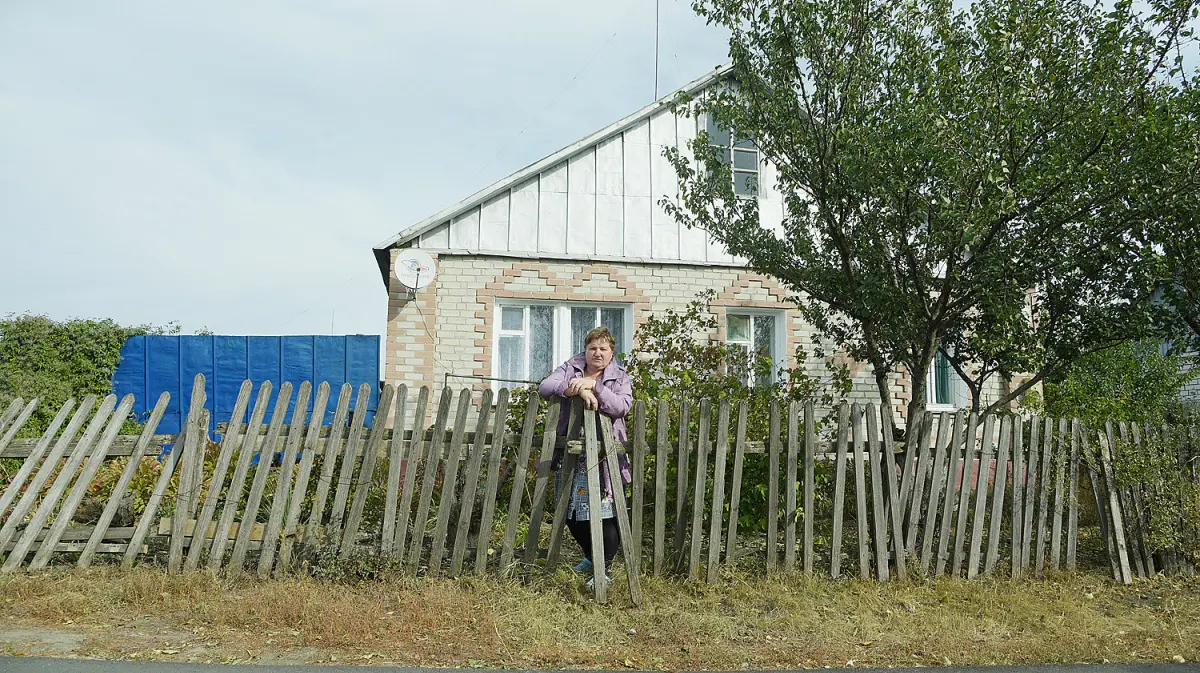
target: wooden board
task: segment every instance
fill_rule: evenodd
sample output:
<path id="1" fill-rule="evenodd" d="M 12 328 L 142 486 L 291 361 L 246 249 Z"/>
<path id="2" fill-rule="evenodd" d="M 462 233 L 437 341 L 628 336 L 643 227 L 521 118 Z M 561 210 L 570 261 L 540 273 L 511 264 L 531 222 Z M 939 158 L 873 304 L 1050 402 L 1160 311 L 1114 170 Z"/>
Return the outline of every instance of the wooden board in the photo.
<path id="1" fill-rule="evenodd" d="M 816 431 L 814 403 L 808 402 L 804 408 L 805 441 L 804 446 L 803 484 L 803 505 L 805 512 L 803 535 L 803 568 L 805 573 L 810 574 L 814 572 L 815 558 L 814 541 L 815 501 L 815 465 Z"/>
<path id="2" fill-rule="evenodd" d="M 642 562 L 645 474 L 645 458 L 647 451 L 646 433 L 647 419 L 647 410 L 644 400 L 635 400 L 633 408 L 633 420 L 632 437 L 633 445 L 631 499 L 631 526 L 630 531 L 632 547 L 631 551 L 632 557 L 625 560 L 640 570 Z M 605 445 L 606 453 L 610 447 L 615 448 L 615 443 L 611 442 Z"/>
<path id="3" fill-rule="evenodd" d="M 218 570 L 222 564 L 228 537 L 238 513 L 240 498 L 253 456 L 252 441 L 263 421 L 272 391 L 271 381 L 264 381 L 259 387 L 254 409 L 246 433 L 241 439 L 237 465 L 229 486 L 228 492 L 210 550 L 207 565 L 210 570 Z"/>
<path id="4" fill-rule="evenodd" d="M 1078 419 L 1072 419 L 1071 423 L 1070 446 L 1070 453 L 1068 461 L 1068 477 L 1067 508 L 1068 512 L 1065 568 L 1073 573 L 1077 568 L 1078 521 L 1079 513 L 1078 491 L 1079 481 L 1079 467 L 1080 455 L 1079 451 L 1080 423 Z"/>
<path id="5" fill-rule="evenodd" d="M 709 521 L 707 579 L 710 585 L 716 585 L 719 578 L 719 566 L 722 543 L 722 524 L 724 509 L 725 477 L 728 448 L 728 438 L 730 414 L 730 405 L 728 400 L 721 400 L 718 409 L 718 422 L 716 443 L 717 449 L 714 463 L 712 504 L 709 510 Z"/>
<path id="6" fill-rule="evenodd" d="M 370 385 L 365 383 L 359 386 L 347 441 L 342 453 L 337 483 L 327 528 L 327 537 L 335 549 L 340 549 L 343 529 L 353 476 L 359 460 L 364 452 L 359 441 L 362 435 L 371 391 Z"/>
<path id="7" fill-rule="evenodd" d="M 471 404 L 471 392 L 469 388 L 464 388 L 460 391 L 454 424 L 454 431 L 447 460 L 445 464 L 437 517 L 433 534 L 428 569 L 429 574 L 438 574 L 442 572 L 442 563 L 446 544 L 449 521 L 455 504 L 459 465 L 459 459 L 465 440 L 464 434 Z"/>
<path id="8" fill-rule="evenodd" d="M 326 412 L 331 388 L 328 382 L 322 382 L 319 386 L 311 417 L 315 421 L 310 421 L 305 437 L 300 465 L 282 533 L 279 557 L 276 567 L 276 573 L 285 572 L 290 566 L 292 550 L 300 530 L 299 524 L 302 507 L 306 497 L 309 480 L 315 461 L 315 441 Z"/>
<path id="9" fill-rule="evenodd" d="M 561 411 L 561 405 L 555 401 L 550 401 L 546 417 L 544 434 L 537 462 L 537 470 L 531 503 L 529 530 L 526 539 L 526 544 L 523 554 L 523 561 L 528 568 L 532 567 L 538 555 L 541 528 L 544 517 L 544 510 L 553 458 L 555 434 L 549 430 L 557 427 Z"/>
<path id="10" fill-rule="evenodd" d="M 861 406 L 856 403 L 851 406 L 851 426 L 853 441 L 853 452 L 855 487 L 855 515 L 860 579 L 870 579 L 870 560 L 868 540 L 869 536 L 868 528 L 867 487 L 865 472 L 866 448 Z"/>
<path id="11" fill-rule="evenodd" d="M 730 501 L 730 510 L 725 557 L 726 568 L 733 569 L 738 552 L 738 525 L 744 464 L 746 435 L 748 419 L 748 404 L 744 400 L 739 403 L 737 423 L 735 435 L 734 463 Z"/>
<path id="12" fill-rule="evenodd" d="M 970 507 L 970 495 L 972 491 L 973 477 L 975 473 L 978 420 L 977 414 L 971 413 L 968 417 L 963 443 L 963 457 L 959 491 L 959 501 L 957 507 L 957 519 L 955 528 L 954 543 L 949 574 L 957 576 L 961 573 L 966 547 L 967 530 Z"/>
<path id="13" fill-rule="evenodd" d="M 46 481 L 55 473 L 55 469 L 75 435 L 86 420 L 96 401 L 96 396 L 87 396 L 68 424 L 62 435 L 45 457 L 44 461 L 39 462 L 44 449 L 36 449 L 23 463 L 6 488 L 0 500 L 0 513 L 6 512 L 18 496 L 22 496 L 20 501 L 0 530 L 5 531 L 0 534 L 0 547 L 9 541 L 19 522 L 23 520 L 25 514 Z M 68 400 L 63 406 L 39 441 L 40 446 L 44 440 L 48 447 L 66 414 L 73 406 L 72 400 Z M 26 491 L 20 490 L 31 475 L 33 479 Z"/>
<path id="14" fill-rule="evenodd" d="M 420 442 L 408 444 L 405 456 L 404 481 L 396 516 L 395 530 L 389 554 L 393 557 L 405 558 L 409 533 L 410 528 L 409 517 L 411 512 L 417 474 L 421 472 L 425 455 Z M 417 405 L 413 415 L 414 431 L 418 431 L 425 423 L 426 412 L 431 394 L 429 386 L 422 386 L 418 396 Z M 418 432 L 415 436 L 419 437 L 424 434 Z"/>
<path id="15" fill-rule="evenodd" d="M 769 574 L 777 569 L 778 547 L 779 476 L 779 461 L 781 449 L 780 442 L 780 406 L 778 400 L 772 400 L 769 413 L 769 445 L 766 524 L 766 569 Z"/>
<path id="16" fill-rule="evenodd" d="M 492 527 L 500 485 L 500 464 L 505 452 L 505 429 L 508 417 L 509 389 L 501 389 L 494 419 L 495 431 L 492 436 L 494 440 L 489 450 L 483 502 L 483 510 L 481 514 L 477 541 L 474 571 L 477 575 L 485 572 L 491 547 Z M 512 517 L 518 516 L 519 510 L 512 510 Z"/>
<path id="17" fill-rule="evenodd" d="M 253 388 L 251 381 L 245 380 L 240 388 L 231 417 L 231 422 L 223 436 L 209 488 L 198 516 L 200 530 L 208 530 L 208 524 L 214 519 L 230 463 L 239 438 Z M 190 571 L 197 568 L 201 553 L 206 545 L 193 543 L 189 547 L 183 569 Z"/>
<path id="18" fill-rule="evenodd" d="M 652 570 L 655 577 L 660 577 L 663 571 L 666 531 L 667 479 L 669 467 L 668 463 L 670 454 L 669 450 L 658 450 L 655 454 L 655 492 L 654 515 L 653 552 Z M 666 447 L 669 439 L 669 408 L 667 399 L 659 399 L 657 407 L 657 419 L 656 423 L 657 435 L 656 447 Z"/>
<path id="19" fill-rule="evenodd" d="M 690 416 L 691 406 L 687 400 L 681 400 L 678 424 L 678 446 L 676 468 L 676 510 L 673 549 L 675 556 L 675 567 L 677 572 L 681 569 L 686 557 L 684 545 L 687 533 L 687 521 L 685 514 L 688 498 L 688 471 L 690 459 Z"/>
<path id="20" fill-rule="evenodd" d="M 445 439 L 444 431 L 449 418 L 450 407 L 453 402 L 453 390 L 447 386 L 443 390 L 436 413 L 433 435 L 425 454 L 420 495 L 416 512 L 411 525 L 411 538 L 409 542 L 408 561 L 407 565 L 410 572 L 415 573 L 419 567 L 428 521 L 428 517 L 435 480 L 441 457 L 442 443 Z"/>
<path id="21" fill-rule="evenodd" d="M 517 529 L 520 518 L 526 485 L 528 467 L 541 399 L 539 395 L 530 395 L 524 412 L 524 423 L 521 435 L 521 442 L 516 461 L 506 523 L 506 527 L 499 562 L 501 576 L 509 573 L 514 560 Z M 508 398 L 502 389 L 501 403 L 508 405 Z M 541 462 L 544 458 L 539 456 L 536 475 L 541 473 Z M 498 418 L 496 424 L 498 428 L 507 421 Z M 531 511 L 530 529 L 534 528 Z M 499 450 L 499 446 L 493 445 L 493 451 Z M 551 403 L 552 410 L 557 407 Z"/>
<path id="22" fill-rule="evenodd" d="M 972 528 L 967 563 L 967 579 L 973 579 L 978 575 L 981 569 L 983 534 L 984 530 L 983 526 L 986 513 L 987 495 L 991 465 L 996 456 L 993 434 L 996 417 L 992 413 L 984 417 L 982 437 L 979 450 L 979 467 L 976 480 L 974 509 L 972 519 Z"/>
<path id="23" fill-rule="evenodd" d="M 1026 476 L 1024 438 L 1024 423 L 1022 417 L 1014 418 L 1012 434 L 1013 439 L 1012 458 L 1012 482 L 1011 497 L 1012 501 L 1011 510 L 1012 559 L 1011 576 L 1016 577 L 1022 576 L 1023 566 L 1020 560 L 1023 549 L 1023 523 L 1024 519 L 1023 508 L 1024 503 L 1023 492 Z"/>
<path id="24" fill-rule="evenodd" d="M 843 402 L 838 409 L 838 419 L 837 448 L 835 461 L 835 487 L 833 501 L 833 522 L 831 552 L 831 577 L 836 579 L 841 576 L 841 556 L 842 552 L 844 507 L 846 479 L 846 463 L 848 450 L 849 430 L 849 406 Z"/>
<path id="25" fill-rule="evenodd" d="M 623 488 L 617 487 L 621 480 L 619 465 L 616 451 L 607 451 L 613 444 L 612 420 L 602 413 L 595 413 L 599 420 L 601 435 L 603 441 L 608 470 L 613 486 L 614 506 L 622 548 L 622 553 L 626 559 L 626 571 L 631 601 L 634 606 L 640 606 L 644 598 L 640 584 L 639 564 L 628 561 L 634 555 L 632 527 L 626 515 L 627 507 Z"/>
<path id="26" fill-rule="evenodd" d="M 261 546 L 257 572 L 260 579 L 269 579 L 274 566 L 276 551 L 291 494 L 292 482 L 296 460 L 304 433 L 306 416 L 312 391 L 311 382 L 303 381 L 300 387 L 293 414 L 292 425 L 293 429 L 289 433 L 287 444 L 277 475 L 277 481 L 263 541 Z M 318 417 L 313 417 L 318 424 L 322 420 Z M 386 404 L 384 410 L 381 416 L 386 416 Z"/>
<path id="27" fill-rule="evenodd" d="M 948 466 L 945 475 L 944 494 L 938 541 L 938 548 L 935 569 L 937 575 L 944 575 L 949 561 L 949 543 L 958 501 L 957 488 L 960 482 L 960 474 L 963 463 L 962 451 L 965 419 L 964 412 L 960 411 L 954 415 L 951 439 L 947 446 L 948 458 Z"/>
<path id="28" fill-rule="evenodd" d="M 344 383 L 341 388 L 330 431 L 330 437 L 324 444 L 325 449 L 321 454 L 322 464 L 311 510 L 306 528 L 309 532 L 304 545 L 308 547 L 322 537 L 321 532 L 325 523 L 325 514 L 328 496 L 333 484 L 333 476 L 342 446 L 342 439 L 346 431 L 346 422 L 349 412 L 349 408 L 355 389 L 348 383 Z"/>
<path id="29" fill-rule="evenodd" d="M 703 536 L 703 520 L 705 512 L 705 498 L 707 479 L 707 462 L 708 452 L 698 449 L 693 484 L 691 537 L 688 558 L 688 578 L 695 579 L 699 578 L 701 547 Z M 711 405 L 708 398 L 700 400 L 698 431 L 699 442 L 698 448 L 708 446 L 710 425 Z"/>
<path id="30" fill-rule="evenodd" d="M 590 545 L 592 552 L 593 588 L 596 601 L 602 604 L 607 601 L 608 572 L 606 565 L 602 517 L 598 515 L 601 511 L 601 483 L 599 463 L 599 444 L 597 436 L 596 421 L 597 412 L 585 411 L 583 420 L 585 443 L 586 474 L 589 511 L 588 526 Z M 619 472 L 612 474 L 614 497 L 619 478 Z"/>
<path id="31" fill-rule="evenodd" d="M 385 384 L 379 398 L 378 409 L 363 453 L 356 486 L 344 524 L 339 551 L 339 559 L 346 560 L 355 548 L 366 501 L 373 487 L 375 469 L 383 442 L 382 429 L 386 422 L 388 412 L 392 405 L 395 394 L 394 386 Z"/>
<path id="32" fill-rule="evenodd" d="M 884 406 L 881 411 L 884 420 L 883 427 L 883 440 L 884 454 L 882 460 L 889 492 L 889 511 L 892 530 L 892 548 L 894 556 L 896 574 L 899 579 L 907 579 L 907 564 L 903 536 L 903 519 L 904 513 L 902 487 L 897 480 L 896 468 L 894 464 L 894 422 L 890 407 Z M 874 431 L 869 430 L 873 436 Z"/>
<path id="33" fill-rule="evenodd" d="M 260 450 L 254 476 L 243 514 L 243 523 L 255 521 L 265 491 L 267 480 L 271 470 L 274 456 L 270 450 Z M 270 424 L 268 429 L 266 447 L 273 447 L 275 439 L 280 436 L 281 429 L 292 395 L 293 387 L 290 382 L 284 382 L 280 387 Z M 226 568 L 227 572 L 234 575 L 239 574 L 244 570 L 246 554 L 249 550 L 249 526 L 243 526 L 235 540 L 231 556 Z"/>
<path id="34" fill-rule="evenodd" d="M 949 450 L 949 430 L 953 424 L 951 413 L 943 413 L 939 417 L 937 438 L 931 460 L 932 478 L 922 531 L 922 547 L 920 559 L 920 567 L 927 574 L 932 570 L 933 544 L 937 530 L 937 516 L 939 512 L 946 471 L 947 454 Z M 914 500 L 914 506 L 919 510 L 919 501 Z"/>
<path id="35" fill-rule="evenodd" d="M 799 515 L 797 489 L 799 438 L 799 423 L 800 409 L 797 402 L 789 403 L 787 414 L 787 449 L 784 482 L 784 571 L 793 571 L 796 565 L 797 521 Z M 811 512 L 804 512 L 805 522 L 810 518 Z"/>
<path id="36" fill-rule="evenodd" d="M 448 576 L 455 577 L 461 574 L 468 540 L 483 460 L 487 448 L 484 442 L 492 407 L 492 390 L 488 388 L 483 391 L 476 422 L 476 442 L 469 446 L 469 452 L 459 501 L 458 516 L 454 532 L 454 539 Z M 490 530 L 485 531 L 481 526 L 479 532 L 481 537 L 490 538 Z M 486 550 L 487 543 L 478 546 Z"/>
<path id="37" fill-rule="evenodd" d="M 877 411 L 873 404 L 868 404 L 865 409 L 866 421 L 866 437 L 869 453 L 873 533 L 872 538 L 875 554 L 876 576 L 879 581 L 888 581 L 890 577 L 889 568 L 889 558 L 887 548 L 887 524 L 884 511 L 884 493 L 883 472 L 892 468 L 890 459 L 888 465 L 882 465 L 882 454 L 878 431 Z M 860 426 L 855 424 L 856 432 Z"/>
<path id="38" fill-rule="evenodd" d="M 1000 427 L 1000 433 L 992 495 L 992 503 L 989 515 L 987 546 L 984 567 L 984 574 L 990 574 L 998 562 L 1001 525 L 1003 517 L 1007 481 L 1009 474 L 1009 463 L 1011 452 L 1011 445 L 1013 418 L 1002 417 Z"/>
<path id="39" fill-rule="evenodd" d="M 405 455 L 403 438 L 405 425 L 407 424 L 407 408 L 408 392 L 406 384 L 400 384 L 397 388 L 395 406 L 392 422 L 397 431 L 393 432 L 389 446 L 388 459 L 388 474 L 386 478 L 384 509 L 380 535 L 380 553 L 388 557 L 394 557 L 393 545 L 401 486 L 401 475 L 404 468 Z"/>

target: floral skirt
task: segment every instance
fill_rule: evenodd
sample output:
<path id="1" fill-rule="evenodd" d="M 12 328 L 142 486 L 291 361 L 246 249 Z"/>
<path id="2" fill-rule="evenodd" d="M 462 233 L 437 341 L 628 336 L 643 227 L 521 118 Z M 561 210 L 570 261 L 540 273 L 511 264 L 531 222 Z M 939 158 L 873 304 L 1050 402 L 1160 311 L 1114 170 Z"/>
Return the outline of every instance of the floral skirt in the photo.
<path id="1" fill-rule="evenodd" d="M 575 472 L 571 477 L 572 496 L 566 518 L 581 521 L 590 520 L 590 508 L 586 461 L 581 459 L 577 461 Z M 613 495 L 609 493 L 606 497 L 602 495 L 600 502 L 600 511 L 602 519 L 614 518 L 615 514 Z"/>

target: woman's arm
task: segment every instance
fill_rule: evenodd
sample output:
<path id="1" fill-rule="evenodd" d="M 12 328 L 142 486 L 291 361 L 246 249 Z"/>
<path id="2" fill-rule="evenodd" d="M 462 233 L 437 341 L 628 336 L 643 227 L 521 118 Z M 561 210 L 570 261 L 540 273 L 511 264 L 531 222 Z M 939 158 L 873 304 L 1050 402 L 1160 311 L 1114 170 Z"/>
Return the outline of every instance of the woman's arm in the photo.
<path id="1" fill-rule="evenodd" d="M 560 397 L 566 396 L 565 393 L 570 380 L 570 371 L 568 363 L 564 362 L 542 381 L 539 386 L 539 393 L 543 398 Z"/>
<path id="2" fill-rule="evenodd" d="M 622 418 L 627 415 L 632 405 L 632 384 L 631 377 L 626 373 L 611 383 L 612 389 L 606 384 L 596 385 L 593 391 L 597 397 L 599 410 L 614 419 Z"/>

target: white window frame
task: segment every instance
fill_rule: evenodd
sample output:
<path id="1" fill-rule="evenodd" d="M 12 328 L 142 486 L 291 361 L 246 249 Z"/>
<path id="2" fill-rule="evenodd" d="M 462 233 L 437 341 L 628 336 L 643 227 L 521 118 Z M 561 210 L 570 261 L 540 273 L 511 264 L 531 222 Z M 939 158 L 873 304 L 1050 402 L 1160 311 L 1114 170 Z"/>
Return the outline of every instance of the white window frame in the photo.
<path id="1" fill-rule="evenodd" d="M 938 359 L 944 357 L 939 351 L 932 362 L 926 377 L 926 410 L 935 412 L 956 411 L 960 408 L 958 402 L 942 403 L 936 402 L 937 366 Z M 952 365 L 949 369 L 950 380 L 949 385 L 951 398 L 956 400 L 961 397 L 967 397 L 969 402 L 969 393 L 965 388 L 965 384 Z"/>
<path id="2" fill-rule="evenodd" d="M 529 359 L 532 339 L 529 333 L 530 319 L 529 306 L 550 306 L 553 310 L 553 323 L 554 337 L 552 347 L 552 367 L 556 367 L 578 353 L 571 345 L 571 309 L 592 308 L 597 310 L 597 324 L 599 324 L 599 309 L 618 309 L 623 311 L 624 319 L 623 334 L 613 335 L 628 348 L 632 348 L 633 326 L 632 305 L 623 303 L 579 301 L 556 301 L 497 298 L 494 306 L 491 375 L 496 380 L 492 381 L 493 390 L 498 392 L 502 384 L 500 380 L 499 345 L 501 336 L 524 336 L 524 380 L 531 380 L 529 370 Z M 523 308 L 523 328 L 520 332 L 502 329 L 502 313 L 504 308 Z"/>
<path id="3" fill-rule="evenodd" d="M 738 147 L 736 134 L 729 128 L 728 133 L 728 141 L 727 145 L 713 144 L 711 134 L 709 138 L 709 146 L 729 152 L 729 161 L 725 163 L 730 167 L 735 196 L 739 199 L 756 199 L 762 196 L 762 175 L 763 159 L 762 154 L 756 144 L 752 148 Z M 753 152 L 755 159 L 755 166 L 753 170 L 755 194 L 737 194 L 738 173 L 749 174 L 751 170 L 736 168 L 735 155 L 739 152 Z M 697 131 L 707 132 L 711 116 L 708 112 L 697 117 L 698 126 Z"/>
<path id="4" fill-rule="evenodd" d="M 724 333 L 721 337 L 725 343 L 743 343 L 729 341 L 729 329 L 730 317 L 739 316 L 751 318 L 750 333 L 750 349 L 754 349 L 754 339 L 753 316 L 771 316 L 775 318 L 775 326 L 773 338 L 773 350 L 776 356 L 773 361 L 772 383 L 777 382 L 782 371 L 787 368 L 786 335 L 786 311 L 777 309 L 748 308 L 734 307 L 726 307 Z M 753 388 L 757 383 L 753 378 L 749 378 L 746 384 Z"/>

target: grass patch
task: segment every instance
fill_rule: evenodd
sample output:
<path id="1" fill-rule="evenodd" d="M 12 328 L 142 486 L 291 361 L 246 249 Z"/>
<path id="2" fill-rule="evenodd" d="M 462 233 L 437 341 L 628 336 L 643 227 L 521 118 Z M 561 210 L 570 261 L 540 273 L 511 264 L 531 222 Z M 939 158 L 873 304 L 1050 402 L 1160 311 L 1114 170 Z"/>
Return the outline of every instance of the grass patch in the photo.
<path id="1" fill-rule="evenodd" d="M 98 631 L 109 636 L 91 638 L 87 656 L 220 661 L 277 659 L 282 653 L 301 651 L 305 660 L 443 666 L 690 669 L 795 668 L 799 667 L 1100 662 L 1156 662 L 1200 659 L 1200 581 L 1160 579 L 1123 587 L 1093 575 L 1059 575 L 1047 580 L 939 580 L 888 583 L 822 580 L 793 574 L 769 579 L 732 576 L 720 587 L 647 579 L 643 607 L 629 606 L 623 579 L 614 580 L 612 606 L 596 606 L 568 572 L 538 578 L 531 586 L 491 579 L 430 580 L 396 576 L 353 584 L 307 579 L 260 581 L 219 579 L 203 572 L 172 576 L 149 568 L 128 572 L 96 568 L 0 578 L 0 606 L 9 623 Z M 111 637 L 121 631 L 170 634 L 170 648 L 138 638 Z"/>

